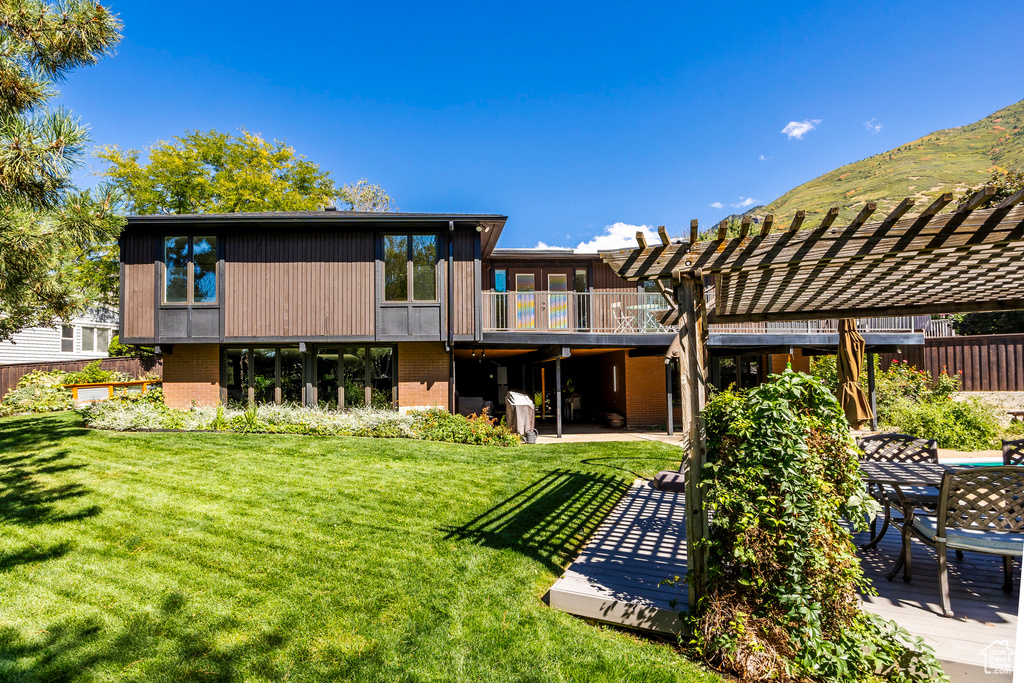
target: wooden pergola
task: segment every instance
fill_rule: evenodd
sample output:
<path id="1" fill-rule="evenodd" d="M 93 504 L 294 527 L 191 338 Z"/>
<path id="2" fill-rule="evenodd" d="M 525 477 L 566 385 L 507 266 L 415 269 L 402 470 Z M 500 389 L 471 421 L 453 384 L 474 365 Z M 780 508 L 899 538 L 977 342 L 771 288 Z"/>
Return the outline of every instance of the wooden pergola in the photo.
<path id="1" fill-rule="evenodd" d="M 716 239 L 698 241 L 698 221 L 691 221 L 689 242 L 672 243 L 665 228 L 658 228 L 662 244 L 649 246 L 637 232 L 638 249 L 602 253 L 602 259 L 627 280 L 656 280 L 669 306 L 659 315 L 663 323 L 680 325 L 679 340 L 668 352 L 680 360 L 682 427 L 687 431 L 686 484 L 687 532 L 692 579 L 689 592 L 691 610 L 702 591 L 706 559 L 693 543 L 707 535 L 708 522 L 696 476 L 704 462 L 704 446 L 699 414 L 706 400 L 706 341 L 709 323 L 803 320 L 1024 309 L 1024 196 L 1024 189 L 990 209 L 979 210 L 996 192 L 987 186 L 951 213 L 941 213 L 952 201 L 953 193 L 945 193 L 917 215 L 909 215 L 916 202 L 908 198 L 882 220 L 871 221 L 877 204 L 870 201 L 849 225 L 835 226 L 839 208 L 830 209 L 819 224 L 804 230 L 806 213 L 800 210 L 783 232 L 773 232 L 774 218 L 768 215 L 755 232 L 750 218 L 743 218 L 739 237 L 727 238 L 726 222 L 719 224 Z M 711 296 L 705 296 L 705 285 L 711 286 Z"/>

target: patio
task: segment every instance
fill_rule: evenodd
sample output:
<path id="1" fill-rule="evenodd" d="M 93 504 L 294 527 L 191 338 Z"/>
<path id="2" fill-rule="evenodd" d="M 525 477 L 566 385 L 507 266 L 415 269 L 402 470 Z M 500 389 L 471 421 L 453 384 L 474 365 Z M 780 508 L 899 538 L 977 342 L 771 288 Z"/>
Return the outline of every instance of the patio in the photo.
<path id="1" fill-rule="evenodd" d="M 645 480 L 636 480 L 578 556 L 549 591 L 550 606 L 582 618 L 666 634 L 680 633 L 679 612 L 688 609 L 686 587 L 667 585 L 661 582 L 687 573 L 687 553 L 683 496 L 656 490 Z M 900 537 L 891 530 L 874 550 L 860 553 L 866 577 L 871 580 L 878 596 L 864 596 L 865 609 L 899 624 L 934 648 L 953 682 L 975 680 L 984 673 L 985 649 L 1001 640 L 1015 643 L 1019 593 L 1019 583 L 1009 596 L 1001 591 L 1002 573 L 1000 557 L 967 553 L 960 561 L 951 550 L 948 560 L 954 619 L 943 617 L 940 609 L 935 552 L 923 544 L 914 542 L 914 582 L 888 581 L 885 577 L 899 555 Z M 984 681 L 1009 681 L 1011 676 L 985 675 Z M 855 535 L 855 543 L 865 543 L 867 532 Z"/>

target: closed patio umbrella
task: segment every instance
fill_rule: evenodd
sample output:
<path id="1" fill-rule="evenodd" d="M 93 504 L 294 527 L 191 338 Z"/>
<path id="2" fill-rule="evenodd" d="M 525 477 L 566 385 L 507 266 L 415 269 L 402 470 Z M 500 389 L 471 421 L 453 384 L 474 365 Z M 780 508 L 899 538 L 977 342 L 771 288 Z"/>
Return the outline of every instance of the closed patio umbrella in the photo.
<path id="1" fill-rule="evenodd" d="M 857 332 L 855 319 L 844 319 L 839 321 L 839 341 L 837 367 L 838 381 L 838 398 L 848 421 L 852 426 L 857 427 L 863 422 L 871 419 L 872 415 L 868 398 L 859 382 L 865 350 L 864 338 Z"/>

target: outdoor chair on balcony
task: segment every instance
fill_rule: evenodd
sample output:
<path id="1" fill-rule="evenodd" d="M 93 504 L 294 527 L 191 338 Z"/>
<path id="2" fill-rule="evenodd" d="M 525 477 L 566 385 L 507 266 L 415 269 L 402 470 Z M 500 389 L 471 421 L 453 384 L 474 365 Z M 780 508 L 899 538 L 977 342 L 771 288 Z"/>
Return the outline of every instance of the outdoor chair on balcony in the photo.
<path id="1" fill-rule="evenodd" d="M 627 333 L 636 332 L 636 322 L 632 316 L 623 313 L 621 302 L 611 302 L 610 307 L 612 315 L 615 333 Z"/>
<path id="2" fill-rule="evenodd" d="M 1020 466 L 1024 465 L 1024 439 L 1018 440 L 1002 440 L 1002 444 L 1003 462 L 1004 466 Z"/>
<path id="3" fill-rule="evenodd" d="M 906 583 L 911 580 L 912 537 L 916 537 L 935 548 L 937 554 L 941 605 L 945 616 L 952 618 L 946 557 L 947 548 L 1002 556 L 1004 573 L 1003 592 L 1012 592 L 1012 558 L 1024 556 L 1024 468 L 1013 466 L 997 467 L 971 467 L 948 472 L 944 475 L 936 513 L 911 512 L 903 527 L 903 546 L 901 555 Z"/>
<path id="4" fill-rule="evenodd" d="M 912 463 L 925 462 L 938 463 L 937 441 L 930 439 L 926 439 L 904 434 L 891 433 L 874 435 L 857 439 L 857 445 L 863 452 L 861 461 Z M 873 548 L 892 522 L 891 511 L 893 507 L 900 511 L 898 498 L 893 496 L 885 487 L 879 484 L 871 484 L 868 491 L 882 507 L 883 523 L 881 533 L 877 529 L 877 517 L 871 520 L 869 543 L 865 544 L 865 549 Z M 918 486 L 908 486 L 901 489 L 903 496 L 914 500 L 923 507 L 934 509 L 938 499 L 938 490 L 930 487 Z"/>

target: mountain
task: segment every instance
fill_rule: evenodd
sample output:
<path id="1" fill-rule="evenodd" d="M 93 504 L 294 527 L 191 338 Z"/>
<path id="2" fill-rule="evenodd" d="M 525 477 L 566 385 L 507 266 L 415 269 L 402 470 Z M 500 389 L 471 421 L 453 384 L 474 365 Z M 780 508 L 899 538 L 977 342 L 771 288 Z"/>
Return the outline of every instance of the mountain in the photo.
<path id="1" fill-rule="evenodd" d="M 923 209 L 938 195 L 945 191 L 959 192 L 984 184 L 996 171 L 1024 171 L 1024 99 L 969 125 L 937 131 L 902 146 L 838 168 L 795 188 L 766 205 L 747 212 L 752 215 L 775 214 L 775 226 L 786 227 L 798 209 L 807 211 L 806 228 L 832 206 L 840 207 L 840 221 L 854 218 L 867 201 L 876 201 L 878 205 L 874 218 L 882 218 L 908 196 L 917 199 L 916 209 Z"/>

